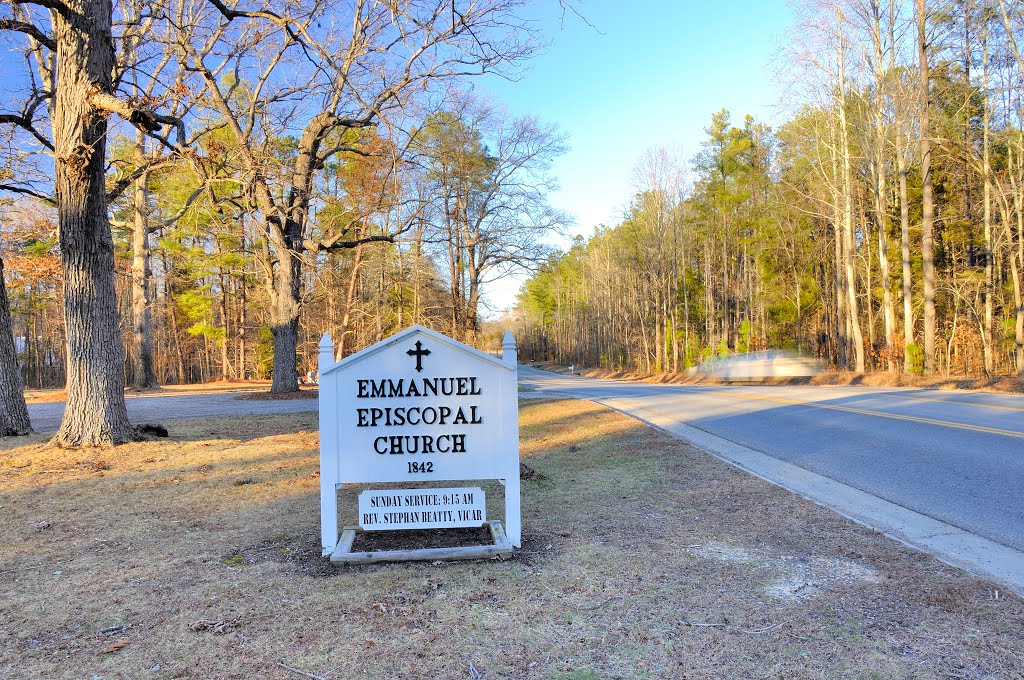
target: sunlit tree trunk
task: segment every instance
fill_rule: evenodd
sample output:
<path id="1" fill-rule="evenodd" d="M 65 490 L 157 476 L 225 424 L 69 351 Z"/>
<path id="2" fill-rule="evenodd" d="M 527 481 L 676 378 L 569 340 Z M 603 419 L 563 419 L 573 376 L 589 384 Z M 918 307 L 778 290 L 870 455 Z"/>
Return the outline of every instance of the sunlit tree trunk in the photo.
<path id="1" fill-rule="evenodd" d="M 930 83 L 926 27 L 925 0 L 915 0 L 918 41 L 920 113 L 920 141 L 922 188 L 922 251 L 924 307 L 924 370 L 927 375 L 935 372 L 936 313 L 935 302 L 936 290 L 934 260 L 934 210 L 930 126 Z"/>
<path id="2" fill-rule="evenodd" d="M 23 435 L 32 431 L 24 395 L 21 372 L 19 367 L 4 276 L 2 253 L 0 253 L 0 437 Z"/>
<path id="3" fill-rule="evenodd" d="M 873 167 L 875 183 L 873 188 L 878 239 L 879 265 L 883 294 L 886 361 L 888 371 L 895 370 L 892 343 L 895 331 L 895 313 L 892 295 L 888 253 L 889 237 L 889 219 L 887 201 L 888 189 L 886 167 L 885 101 L 884 90 L 885 70 L 883 52 L 883 35 L 881 17 L 881 4 L 879 0 L 870 0 L 871 22 L 870 30 L 873 47 L 872 71 L 875 86 L 873 115 L 874 129 Z"/>
<path id="4" fill-rule="evenodd" d="M 135 180 L 133 202 L 133 236 L 132 283 L 131 287 L 133 356 L 132 382 L 135 387 L 154 388 L 159 386 L 154 370 L 152 340 L 152 299 L 148 197 L 149 173 L 144 173 Z M 135 143 L 136 161 L 140 168 L 146 161 L 144 154 L 144 134 L 137 130 Z"/>
<path id="5" fill-rule="evenodd" d="M 359 245 L 354 249 L 351 268 L 346 289 L 345 305 L 338 333 L 338 340 L 336 345 L 337 359 L 346 357 L 348 335 L 350 335 L 352 314 L 355 306 L 355 300 L 363 256 L 363 245 Z"/>
<path id="6" fill-rule="evenodd" d="M 1024 297 L 1022 293 L 1021 277 L 1024 272 L 1024 197 L 1021 193 L 1023 188 L 1015 183 L 1013 187 L 1014 205 L 1014 210 L 1016 221 L 1016 237 L 1017 246 L 1016 253 L 1011 253 L 1011 270 L 1013 278 L 1015 309 L 1015 354 L 1018 376 L 1024 377 Z M 1011 156 L 1011 177 L 1018 176 L 1024 166 L 1024 135 L 1018 130 L 1017 139 L 1016 167 L 1013 167 L 1015 156 Z M 1013 243 L 1013 237 L 1011 233 L 1008 240 Z"/>
<path id="7" fill-rule="evenodd" d="M 239 278 L 238 332 L 238 355 L 237 362 L 239 379 L 244 381 L 249 378 L 247 359 L 247 325 L 248 321 L 247 316 L 248 312 L 247 305 L 247 283 L 244 271 Z"/>
<path id="8" fill-rule="evenodd" d="M 65 286 L 64 313 L 67 342 L 67 407 L 54 443 L 60 446 L 94 446 L 124 443 L 133 439 L 136 433 L 129 422 L 124 398 L 124 349 L 120 332 L 114 280 L 114 247 L 109 223 L 106 190 L 107 114 L 91 105 L 90 93 L 110 93 L 115 60 L 111 35 L 111 3 L 107 0 L 68 0 L 69 18 L 56 11 L 51 14 L 58 61 L 52 118 L 59 239 Z"/>
<path id="9" fill-rule="evenodd" d="M 841 193 L 841 164 L 837 147 L 840 141 L 836 139 L 835 125 L 830 125 L 830 143 L 829 147 L 832 170 L 831 195 L 832 219 L 834 239 L 834 254 L 833 283 L 836 301 L 836 318 L 837 368 L 843 370 L 849 368 L 849 354 L 848 350 L 849 334 L 849 320 L 847 306 L 848 297 L 846 289 L 850 281 L 846 275 L 845 200 Z"/>
<path id="10" fill-rule="evenodd" d="M 221 359 L 221 380 L 228 381 L 234 377 L 234 371 L 230 357 L 230 340 L 231 334 L 229 308 L 229 293 L 226 273 L 219 267 L 219 275 L 220 293 L 218 297 L 220 316 L 220 321 L 223 332 L 223 337 L 219 338 Z"/>
<path id="11" fill-rule="evenodd" d="M 988 23 L 986 20 L 983 30 L 983 57 L 982 64 L 983 72 L 982 87 L 983 125 L 982 164 L 983 186 L 983 223 L 985 246 L 984 320 L 982 333 L 984 366 L 987 375 L 992 375 L 994 368 L 992 347 L 995 287 L 994 282 L 994 248 L 991 219 L 992 188 L 990 150 L 990 133 L 989 74 Z"/>

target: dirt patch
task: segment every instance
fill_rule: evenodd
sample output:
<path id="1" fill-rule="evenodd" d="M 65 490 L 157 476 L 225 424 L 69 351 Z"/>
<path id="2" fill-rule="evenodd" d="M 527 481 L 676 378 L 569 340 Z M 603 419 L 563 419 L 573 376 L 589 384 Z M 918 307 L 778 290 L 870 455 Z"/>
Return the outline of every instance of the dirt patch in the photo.
<path id="1" fill-rule="evenodd" d="M 465 528 L 428 531 L 386 531 L 357 533 L 352 549 L 355 552 L 364 551 L 368 552 L 430 548 L 441 548 L 465 546 L 474 546 L 494 544 L 489 531 L 485 528 Z"/>
<path id="2" fill-rule="evenodd" d="M 773 554 L 764 550 L 755 550 L 740 546 L 711 542 L 705 545 L 687 546 L 691 553 L 706 559 L 715 560 L 732 565 L 743 565 L 765 574 L 764 594 L 772 598 L 786 602 L 798 602 L 818 597 L 827 589 L 837 584 L 862 582 L 867 583 L 879 583 L 881 578 L 877 570 L 856 561 L 841 557 Z"/>
<path id="3" fill-rule="evenodd" d="M 509 560 L 333 566 L 320 553 L 316 414 L 170 421 L 170 440 L 135 443 L 97 453 L 55 450 L 34 439 L 0 442 L 0 677 L 91 678 L 344 678 L 648 678 L 1019 677 L 1024 663 L 1024 602 L 1000 588 L 932 560 L 607 409 L 582 401 L 532 400 L 522 405 L 522 452 L 534 475 L 523 481 L 524 546 Z M 341 492 L 342 523 L 354 524 L 354 488 Z M 488 486 L 488 516 L 500 516 L 500 493 Z"/>

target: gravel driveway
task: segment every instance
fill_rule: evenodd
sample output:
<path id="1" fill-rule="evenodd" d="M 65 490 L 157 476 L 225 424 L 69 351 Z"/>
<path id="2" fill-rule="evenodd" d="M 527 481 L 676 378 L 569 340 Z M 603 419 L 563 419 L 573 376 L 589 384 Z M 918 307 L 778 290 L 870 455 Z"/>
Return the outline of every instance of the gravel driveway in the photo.
<path id="1" fill-rule="evenodd" d="M 286 400 L 240 400 L 235 398 L 248 392 L 220 392 L 214 393 L 132 396 L 127 396 L 126 401 L 130 419 L 135 424 L 185 418 L 283 414 L 316 411 L 318 407 L 318 400 L 314 398 Z M 29 404 L 28 408 L 33 428 L 39 433 L 55 432 L 59 427 L 65 406 L 64 402 Z"/>

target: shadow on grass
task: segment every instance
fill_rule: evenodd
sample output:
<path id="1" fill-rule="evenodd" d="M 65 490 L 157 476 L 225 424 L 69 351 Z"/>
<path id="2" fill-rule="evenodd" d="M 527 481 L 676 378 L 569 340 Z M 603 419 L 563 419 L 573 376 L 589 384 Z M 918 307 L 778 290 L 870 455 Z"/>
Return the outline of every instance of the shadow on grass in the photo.
<path id="1" fill-rule="evenodd" d="M 259 544 L 271 540 L 283 526 L 291 527 L 282 535 L 290 554 L 319 554 L 319 469 L 317 432 L 309 430 L 317 415 L 304 413 L 278 417 L 201 419 L 170 422 L 171 438 L 102 450 L 72 451 L 36 446 L 11 448 L 0 472 L 5 477 L 0 505 L 20 508 L 27 528 L 48 522 L 47 536 L 56 536 L 57 526 L 81 535 L 115 525 L 120 533 L 161 534 L 171 519 L 186 527 L 205 527 L 211 532 L 206 538 L 217 544 L 219 534 L 247 527 Z M 523 451 L 536 469 L 542 457 L 552 461 L 523 484 L 528 518 L 537 495 L 559 489 L 566 474 L 572 485 L 585 484 L 588 471 L 601 471 L 609 462 L 600 454 L 566 466 L 565 457 L 578 458 L 584 448 L 643 429 L 634 421 L 612 417 L 600 406 L 581 402 L 570 414 L 559 410 L 556 403 L 528 404 L 523 422 Z M 358 488 L 350 486 L 339 491 L 343 508 L 342 523 L 356 523 L 354 508 Z M 476 482 L 489 488 L 488 516 L 503 517 L 503 496 L 496 482 Z M 591 480 L 589 487 L 593 491 L 618 485 L 618 479 Z M 565 502 L 575 509 L 585 489 L 580 485 Z M 42 491 L 49 501 L 44 507 L 30 501 Z M 550 541 L 547 533 L 532 542 Z M 131 517 L 131 527 L 118 518 Z M 32 530 L 20 538 L 31 539 Z M 473 485 L 462 480 L 454 485 Z M 595 507 L 590 516 L 601 514 Z"/>
<path id="2" fill-rule="evenodd" d="M 1016 598 L 994 599 L 984 585 L 602 407 L 579 401 L 524 402 L 521 412 L 522 446 L 537 474 L 523 483 L 524 545 L 510 561 L 382 564 L 336 568 L 320 555 L 317 437 L 302 414 L 193 423 L 179 441 L 133 444 L 110 451 L 110 467 L 66 477 L 39 469 L 54 462 L 43 457 L 24 470 L 7 464 L 32 457 L 28 449 L 2 461 L 4 525 L 0 554 L 6 596 L 0 603 L 6 638 L 0 649 L 0 677 L 138 677 L 158 664 L 167 677 L 283 677 L 281 663 L 321 677 L 466 677 L 468 667 L 493 678 L 708 677 L 843 677 L 865 667 L 885 677 L 942 676 L 964 668 L 983 668 L 991 675 L 1013 677 L 1023 648 L 1017 624 L 1024 609 Z M 882 576 L 877 580 L 840 579 L 817 564 L 853 565 Z M 234 485 L 235 473 L 251 476 L 255 484 Z M 813 593 L 813 597 L 784 599 L 777 592 Z M 113 652 L 100 652 L 122 636 L 128 642 Z M 964 629 L 985 645 L 966 641 Z"/>
<path id="3" fill-rule="evenodd" d="M 222 439 L 231 439 L 244 442 L 267 437 L 300 433 L 308 433 L 318 437 L 319 420 L 317 412 L 300 412 L 292 414 L 271 414 L 259 416 L 242 416 L 168 420 L 165 424 L 172 440 L 187 442 Z"/>

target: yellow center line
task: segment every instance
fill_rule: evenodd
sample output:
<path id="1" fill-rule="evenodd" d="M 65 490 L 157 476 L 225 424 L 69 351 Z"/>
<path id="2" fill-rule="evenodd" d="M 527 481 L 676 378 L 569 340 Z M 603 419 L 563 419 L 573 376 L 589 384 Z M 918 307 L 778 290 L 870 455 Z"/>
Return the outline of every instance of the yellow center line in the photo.
<path id="1" fill-rule="evenodd" d="M 908 395 L 900 396 L 905 394 L 899 391 L 877 392 L 866 391 L 855 396 L 858 398 L 869 398 L 875 396 L 882 396 L 906 399 L 912 401 L 917 401 L 932 402 L 951 405 L 991 409 L 1015 412 L 1024 412 L 1024 408 L 1018 407 L 994 404 L 968 402 L 964 401 L 942 399 Z M 845 386 L 827 386 L 830 387 L 847 387 Z"/>
<path id="2" fill-rule="evenodd" d="M 965 406 L 1015 412 L 1024 412 L 1024 408 L 994 404 L 978 403 L 923 397 L 909 396 L 904 398 L 914 401 L 923 401 L 939 403 L 960 406 Z M 878 394 L 881 396 L 899 396 L 900 392 L 887 392 Z M 870 396 L 869 394 L 864 396 Z"/>
<path id="3" fill-rule="evenodd" d="M 784 404 L 805 406 L 810 407 L 892 419 L 954 428 L 1024 439 L 1024 432 L 989 427 L 941 420 L 848 407 L 757 395 L 746 395 L 721 391 L 714 391 L 708 393 L 724 396 L 752 400 L 766 401 Z"/>
<path id="4" fill-rule="evenodd" d="M 916 401 L 931 402 L 950 405 L 989 409 L 1024 413 L 1024 407 L 1019 407 L 1003 405 L 960 401 L 953 399 L 945 399 L 906 395 L 899 391 L 873 391 L 879 388 L 859 388 L 865 391 L 852 396 L 856 398 L 869 398 L 877 396 L 883 396 Z M 812 389 L 819 389 L 823 387 L 829 389 L 841 389 L 851 387 L 846 385 L 829 385 L 827 386 L 817 386 Z"/>

